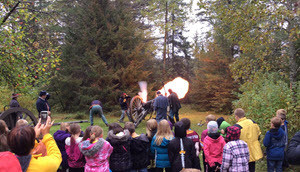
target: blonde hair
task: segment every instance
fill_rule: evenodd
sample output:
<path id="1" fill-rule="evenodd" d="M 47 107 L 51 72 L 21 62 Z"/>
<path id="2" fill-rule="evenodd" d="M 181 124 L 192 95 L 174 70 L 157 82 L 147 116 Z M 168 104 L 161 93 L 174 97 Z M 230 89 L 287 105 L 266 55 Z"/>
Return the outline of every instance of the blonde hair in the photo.
<path id="1" fill-rule="evenodd" d="M 27 121 L 23 119 L 19 119 L 16 123 L 16 126 L 14 127 L 25 126 L 23 125 L 28 125 L 28 121 Z"/>
<path id="2" fill-rule="evenodd" d="M 94 142 L 95 139 L 99 137 L 100 137 L 103 132 L 103 129 L 99 126 L 94 126 L 91 128 L 90 135 L 90 143 Z"/>
<path id="3" fill-rule="evenodd" d="M 70 124 L 68 123 L 64 123 L 63 121 L 60 125 L 60 130 L 65 131 L 66 131 L 68 126 L 70 126 Z"/>
<path id="4" fill-rule="evenodd" d="M 158 125 L 157 121 L 155 119 L 151 119 L 147 121 L 146 126 L 146 133 L 148 137 L 153 137 L 152 134 L 152 130 L 153 132 L 156 128 L 157 130 Z"/>
<path id="5" fill-rule="evenodd" d="M 206 119 L 206 122 L 215 121 L 216 121 L 216 119 L 215 115 L 210 114 L 208 115 L 207 115 L 205 119 Z"/>
<path id="6" fill-rule="evenodd" d="M 173 138 L 173 134 L 170 128 L 170 126 L 167 120 L 163 119 L 165 120 L 160 121 L 158 125 L 158 129 L 156 135 L 155 143 L 158 145 L 162 145 L 161 144 L 164 138 L 168 140 L 171 140 Z"/>
<path id="7" fill-rule="evenodd" d="M 282 109 L 278 109 L 280 110 L 277 110 L 276 115 L 278 117 L 284 121 L 285 119 L 286 121 L 286 114 L 287 114 L 286 110 Z"/>

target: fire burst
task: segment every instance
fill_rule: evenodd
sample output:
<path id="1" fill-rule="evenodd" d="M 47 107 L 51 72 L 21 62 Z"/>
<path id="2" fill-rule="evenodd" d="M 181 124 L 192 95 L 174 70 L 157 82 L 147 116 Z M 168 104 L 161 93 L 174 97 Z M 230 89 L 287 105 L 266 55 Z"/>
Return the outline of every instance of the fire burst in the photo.
<path id="1" fill-rule="evenodd" d="M 178 77 L 164 85 L 164 87 L 159 90 L 162 94 L 168 96 L 169 94 L 168 89 L 170 89 L 174 92 L 177 93 L 179 99 L 180 99 L 184 98 L 187 93 L 189 89 L 189 82 L 186 80 L 180 77 Z"/>

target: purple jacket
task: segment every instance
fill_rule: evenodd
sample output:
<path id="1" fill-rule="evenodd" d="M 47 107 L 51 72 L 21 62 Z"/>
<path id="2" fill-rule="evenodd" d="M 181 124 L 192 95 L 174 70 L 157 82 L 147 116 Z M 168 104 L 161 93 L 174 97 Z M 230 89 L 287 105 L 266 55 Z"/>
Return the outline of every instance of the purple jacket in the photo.
<path id="1" fill-rule="evenodd" d="M 53 135 L 54 138 L 60 151 L 62 155 L 62 161 L 61 165 L 65 168 L 66 168 L 70 167 L 68 165 L 68 160 L 67 162 L 68 157 L 65 149 L 65 140 L 67 137 L 71 137 L 71 135 L 65 131 L 61 130 L 57 130 L 59 131 L 56 131 Z"/>
<path id="2" fill-rule="evenodd" d="M 85 159 L 84 155 L 80 152 L 79 145 L 79 143 L 76 143 L 75 139 L 72 136 L 71 138 L 70 145 L 67 145 L 65 146 L 68 157 L 68 165 L 73 168 L 81 168 L 85 166 Z"/>

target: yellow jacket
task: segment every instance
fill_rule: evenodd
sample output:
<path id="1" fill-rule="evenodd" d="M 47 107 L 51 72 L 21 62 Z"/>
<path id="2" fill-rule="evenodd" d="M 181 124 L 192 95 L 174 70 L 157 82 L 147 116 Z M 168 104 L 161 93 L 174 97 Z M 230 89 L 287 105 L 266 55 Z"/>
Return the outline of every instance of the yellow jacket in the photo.
<path id="1" fill-rule="evenodd" d="M 61 152 L 60 151 L 56 144 L 55 140 L 53 138 L 50 134 L 46 134 L 43 138 L 42 142 L 45 144 L 47 151 L 47 156 L 42 157 L 41 154 L 37 155 L 32 155 L 32 157 L 28 167 L 27 172 L 56 172 L 60 165 L 62 160 Z"/>
<path id="2" fill-rule="evenodd" d="M 250 154 L 250 158 L 249 162 L 257 161 L 263 157 L 263 154 L 261 148 L 260 143 L 258 139 L 261 133 L 259 126 L 251 120 L 245 117 L 240 119 L 239 120 L 237 124 L 241 126 L 242 127 L 241 131 L 240 140 L 242 140 L 246 142 L 248 146 Z"/>

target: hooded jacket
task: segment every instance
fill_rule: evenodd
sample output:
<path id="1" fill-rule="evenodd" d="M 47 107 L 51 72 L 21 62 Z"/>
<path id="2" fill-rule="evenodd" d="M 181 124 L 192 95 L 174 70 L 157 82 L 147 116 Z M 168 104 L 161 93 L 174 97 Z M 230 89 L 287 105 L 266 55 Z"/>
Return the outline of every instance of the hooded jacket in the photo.
<path id="1" fill-rule="evenodd" d="M 272 129 L 266 133 L 265 137 L 263 141 L 264 146 L 268 149 L 266 149 L 267 153 L 267 159 L 270 160 L 283 160 L 284 158 L 284 152 L 286 135 L 284 131 L 280 128 L 278 129 Z"/>
<path id="2" fill-rule="evenodd" d="M 101 138 L 95 143 L 90 143 L 90 141 L 89 139 L 80 143 L 79 144 L 79 148 L 81 152 L 85 157 L 86 161 L 85 168 L 85 172 L 93 171 L 104 172 L 109 172 L 109 164 L 108 160 L 113 150 L 112 146 L 107 141 L 102 138 Z"/>
<path id="3" fill-rule="evenodd" d="M 182 170 L 183 168 L 182 164 L 181 151 L 180 139 L 182 139 L 184 150 L 184 160 L 185 168 L 191 168 L 200 169 L 200 161 L 198 156 L 196 156 L 196 151 L 194 146 L 194 142 L 186 137 L 186 131 L 184 127 L 182 122 L 177 122 L 175 125 L 175 137 L 170 143 L 168 147 L 168 151 L 169 159 L 171 164 L 172 172 L 178 172 Z"/>
<path id="4" fill-rule="evenodd" d="M 22 172 L 22 170 L 20 164 L 18 160 L 14 154 L 8 151 L 4 151 L 6 152 L 0 152 L 0 171 L 18 172 Z"/>
<path id="5" fill-rule="evenodd" d="M 287 149 L 286 153 L 287 157 L 289 163 L 293 165 L 300 165 L 300 131 L 298 131 L 293 137 L 290 142 Z"/>
<path id="6" fill-rule="evenodd" d="M 227 123 L 223 117 L 221 117 L 217 119 L 217 123 L 218 125 L 219 131 L 224 130 L 225 132 L 225 134 L 220 134 L 224 137 L 222 138 L 226 138 L 226 134 L 227 130 L 226 132 L 227 127 L 231 126 L 228 122 Z"/>
<path id="7" fill-rule="evenodd" d="M 138 169 L 147 168 L 148 164 L 149 164 L 149 160 L 150 144 L 149 140 L 145 134 L 142 134 L 139 136 L 131 139 L 130 148 L 131 153 L 131 157 L 132 165 L 133 163 L 132 169 Z"/>
<path id="8" fill-rule="evenodd" d="M 68 157 L 68 165 L 73 168 L 81 168 L 85 166 L 85 158 L 83 154 L 81 152 L 79 148 L 79 143 L 80 143 L 82 139 L 80 136 L 79 138 L 75 140 L 75 138 L 71 137 L 66 139 L 66 146 L 65 146 Z"/>
<path id="9" fill-rule="evenodd" d="M 156 139 L 156 135 L 155 135 L 152 140 L 150 150 L 151 148 L 151 152 L 155 157 L 154 156 L 155 162 L 155 166 L 158 168 L 170 168 L 171 166 L 169 159 L 168 152 L 168 146 L 170 142 L 171 141 L 163 137 L 163 140 L 161 144 L 159 145 L 157 145 L 155 141 Z"/>
<path id="10" fill-rule="evenodd" d="M 130 149 L 130 142 L 129 137 L 130 139 L 130 134 L 128 130 L 124 130 L 124 134 L 120 136 L 118 136 L 111 131 L 109 131 L 107 136 L 107 140 L 111 145 L 113 147 L 113 151 L 110 158 L 109 164 L 112 171 L 125 171 L 131 169 L 132 165 Z"/>
<path id="11" fill-rule="evenodd" d="M 66 168 L 70 167 L 68 166 L 68 162 L 67 160 L 68 158 L 65 147 L 65 142 L 66 138 L 71 137 L 71 136 L 68 132 L 61 130 L 56 131 L 53 135 L 53 136 L 60 151 L 62 156 L 62 161 L 61 165 L 65 168 Z"/>
<path id="12" fill-rule="evenodd" d="M 223 149 L 226 143 L 225 142 L 223 137 L 219 135 L 213 134 L 213 136 L 209 134 L 207 135 L 209 136 L 205 137 L 204 141 L 203 145 L 204 144 L 203 150 L 205 155 L 205 160 L 209 165 L 211 167 L 215 166 L 215 162 L 217 162 L 220 164 L 222 164 Z"/>

